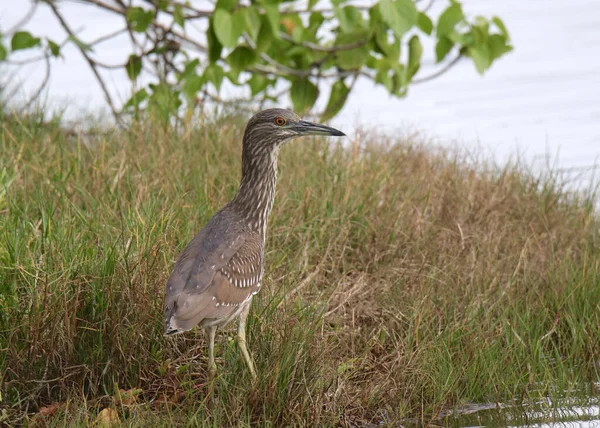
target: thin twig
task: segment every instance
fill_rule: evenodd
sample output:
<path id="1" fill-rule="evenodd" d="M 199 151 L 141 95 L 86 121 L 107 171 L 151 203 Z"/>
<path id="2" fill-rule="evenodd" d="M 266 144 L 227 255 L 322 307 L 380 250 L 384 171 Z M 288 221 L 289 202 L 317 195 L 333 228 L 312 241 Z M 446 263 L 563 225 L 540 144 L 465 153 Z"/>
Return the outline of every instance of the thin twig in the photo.
<path id="1" fill-rule="evenodd" d="M 150 24 L 154 27 L 162 29 L 166 34 L 171 34 L 182 42 L 184 42 L 192 46 L 196 49 L 202 52 L 207 52 L 207 47 L 193 39 L 190 38 L 184 34 L 181 33 L 160 23 L 155 20 Z M 126 16 L 126 10 L 106 3 L 100 0 L 80 0 L 81 2 L 86 3 L 92 4 L 96 6 L 111 12 L 116 13 L 123 16 Z"/>
<path id="2" fill-rule="evenodd" d="M 282 15 L 298 14 L 313 13 L 334 13 L 334 8 L 315 8 L 311 9 L 307 8 L 305 9 L 291 9 L 283 10 L 279 13 Z M 366 11 L 370 10 L 372 6 L 366 6 L 354 5 L 353 7 L 361 11 Z"/>
<path id="3" fill-rule="evenodd" d="M 47 56 L 47 54 L 42 54 L 44 55 L 40 55 L 26 59 L 22 60 L 17 60 L 5 59 L 4 61 L 9 64 L 14 65 L 19 65 L 19 66 L 31 64 L 37 62 L 44 60 Z"/>
<path id="4" fill-rule="evenodd" d="M 50 62 L 48 54 L 45 58 L 46 69 L 44 78 L 41 83 L 39 87 L 26 103 L 25 110 L 29 109 L 35 100 L 36 101 L 40 97 L 44 89 L 48 84 L 50 78 L 51 72 L 51 67 Z"/>
<path id="5" fill-rule="evenodd" d="M 122 28 L 106 35 L 100 37 L 86 44 L 90 45 L 88 46 L 93 46 L 104 42 L 118 36 L 119 35 L 127 31 L 127 28 Z"/>
<path id="6" fill-rule="evenodd" d="M 328 78 L 341 78 L 358 74 L 359 76 L 363 76 L 374 79 L 368 72 L 360 70 L 352 70 L 323 74 L 314 73 L 313 70 L 297 70 L 282 66 L 277 63 L 270 66 L 260 64 L 256 64 L 247 71 L 255 72 L 267 75 L 272 75 L 284 77 L 288 77 L 292 76 L 296 77 L 305 78 L 309 77 L 330 79 Z"/>
<path id="7" fill-rule="evenodd" d="M 179 6 L 183 10 L 187 10 L 193 13 L 189 15 L 184 15 L 184 20 L 191 19 L 195 19 L 212 16 L 213 11 L 205 10 L 198 9 L 189 4 L 179 2 L 171 0 L 170 4 L 174 7 Z M 145 2 L 155 6 L 154 2 L 150 0 L 145 0 Z"/>
<path id="8" fill-rule="evenodd" d="M 80 52 L 88 63 L 98 82 L 105 96 L 107 102 L 115 119 L 119 125 L 123 126 L 122 120 L 119 115 L 104 81 L 98 71 L 94 61 L 78 43 L 76 45 Z M 59 21 L 61 25 L 70 37 L 75 37 L 72 31 L 56 7 L 53 1 L 48 1 L 47 3 Z"/>
<path id="9" fill-rule="evenodd" d="M 420 11 L 423 13 L 425 13 L 429 11 L 435 2 L 435 0 L 430 0 L 427 6 Z"/>
<path id="10" fill-rule="evenodd" d="M 35 13 L 38 5 L 38 1 L 33 0 L 35 1 L 31 1 L 31 5 L 29 9 L 25 15 L 11 28 L 3 33 L 5 35 L 11 35 L 22 27 L 29 22 Z"/>
<path id="11" fill-rule="evenodd" d="M 415 84 L 423 83 L 434 79 L 442 75 L 451 69 L 455 65 L 456 65 L 463 56 L 460 52 L 457 57 L 444 66 L 443 68 L 432 74 L 421 78 L 412 80 L 412 83 Z"/>
<path id="12" fill-rule="evenodd" d="M 320 46 L 316 44 L 309 42 L 299 42 L 295 41 L 292 37 L 285 33 L 280 33 L 281 38 L 294 44 L 300 46 L 305 47 L 314 51 L 323 52 L 334 53 L 340 51 L 350 50 L 365 45 L 367 42 L 367 40 L 362 40 L 355 42 L 347 44 L 328 47 Z"/>

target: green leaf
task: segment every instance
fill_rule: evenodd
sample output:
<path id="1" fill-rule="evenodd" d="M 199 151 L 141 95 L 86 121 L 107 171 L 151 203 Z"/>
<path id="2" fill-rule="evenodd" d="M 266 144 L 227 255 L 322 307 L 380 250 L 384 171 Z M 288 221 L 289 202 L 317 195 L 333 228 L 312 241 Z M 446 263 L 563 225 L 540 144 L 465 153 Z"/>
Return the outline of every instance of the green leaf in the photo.
<path id="1" fill-rule="evenodd" d="M 209 23 L 209 27 L 207 31 L 208 54 L 209 62 L 214 63 L 220 59 L 223 47 L 217 38 L 214 31 L 214 23 L 212 18 Z"/>
<path id="2" fill-rule="evenodd" d="M 417 23 L 417 10 L 412 0 L 381 0 L 379 4 L 382 19 L 394 32 L 400 39 L 403 35 L 408 31 Z"/>
<path id="3" fill-rule="evenodd" d="M 337 115 L 344 105 L 348 96 L 350 90 L 345 84 L 343 80 L 337 80 L 332 87 L 328 103 L 326 108 L 324 112 L 321 116 L 321 120 L 324 121 L 328 120 Z"/>
<path id="4" fill-rule="evenodd" d="M 139 106 L 140 103 L 147 99 L 149 94 L 148 93 L 145 88 L 142 88 L 133 95 L 132 96 L 126 103 L 123 108 L 124 109 L 125 109 L 129 107 L 135 107 Z"/>
<path id="5" fill-rule="evenodd" d="M 486 18 L 481 16 L 477 16 L 474 21 L 474 22 L 473 26 L 476 27 L 481 30 L 482 34 L 485 36 L 486 40 L 489 33 L 489 22 Z"/>
<path id="6" fill-rule="evenodd" d="M 127 74 L 130 80 L 136 80 L 140 73 L 142 68 L 142 61 L 141 57 L 132 54 L 129 57 L 127 62 L 125 66 Z"/>
<path id="7" fill-rule="evenodd" d="M 366 43 L 358 47 L 348 50 L 341 50 L 336 53 L 337 65 L 341 68 L 347 70 L 359 69 L 367 61 L 370 51 L 370 46 Z M 349 34 L 341 34 L 336 40 L 335 45 L 345 45 L 355 43 L 366 39 L 368 36 L 364 31 L 363 33 Z"/>
<path id="8" fill-rule="evenodd" d="M 269 49 L 274 39 L 273 40 L 272 30 L 267 17 L 263 17 L 262 23 L 256 42 L 256 50 L 259 52 L 264 52 Z"/>
<path id="9" fill-rule="evenodd" d="M 292 48 L 286 53 L 286 57 L 291 58 L 293 62 L 292 66 L 297 69 L 304 70 L 309 69 L 311 65 L 314 61 L 314 54 L 309 50 L 301 46 L 297 46 Z"/>
<path id="10" fill-rule="evenodd" d="M 234 25 L 234 21 L 231 14 L 221 9 L 217 9 L 214 13 L 212 18 L 213 26 L 213 30 L 217 38 L 222 45 L 226 47 L 231 47 L 235 46 L 244 29 Z"/>
<path id="11" fill-rule="evenodd" d="M 175 23 L 177 24 L 182 28 L 184 28 L 185 22 L 185 20 L 183 12 L 181 5 L 177 4 L 174 6 L 173 13 L 173 18 Z"/>
<path id="12" fill-rule="evenodd" d="M 483 74 L 487 68 L 491 65 L 492 58 L 491 57 L 491 53 L 488 45 L 480 45 L 478 46 L 470 47 L 467 52 L 472 59 L 479 74 Z"/>
<path id="13" fill-rule="evenodd" d="M 179 76 L 179 81 L 184 80 L 189 77 L 195 75 L 196 75 L 196 69 L 199 65 L 200 62 L 198 58 L 194 59 L 195 60 L 190 61 L 185 64 L 184 69 Z"/>
<path id="14" fill-rule="evenodd" d="M 378 28 L 374 35 L 375 46 L 374 47 L 376 52 L 383 54 L 386 58 L 395 62 L 399 61 L 400 53 L 401 49 L 399 40 L 395 40 L 394 42 L 390 43 L 388 37 L 388 32 L 382 28 Z"/>
<path id="15" fill-rule="evenodd" d="M 317 32 L 321 26 L 325 19 L 322 13 L 318 12 L 314 12 L 310 15 L 308 28 L 306 28 L 304 32 L 306 38 L 307 35 L 309 37 L 306 39 L 311 39 L 314 41 L 316 41 Z"/>
<path id="16" fill-rule="evenodd" d="M 238 3 L 238 0 L 218 0 L 215 6 L 215 9 L 221 9 L 229 12 L 233 10 Z"/>
<path id="17" fill-rule="evenodd" d="M 492 21 L 495 25 L 500 31 L 506 41 L 510 41 L 510 37 L 506 27 L 503 21 L 498 17 L 494 16 L 492 19 Z"/>
<path id="18" fill-rule="evenodd" d="M 452 3 L 440 16 L 438 20 L 437 26 L 436 33 L 439 38 L 446 35 L 453 30 L 457 23 L 464 19 L 464 16 L 460 4 L 456 3 Z"/>
<path id="19" fill-rule="evenodd" d="M 377 59 L 375 56 L 371 55 L 370 54 L 365 63 L 365 64 L 367 67 L 372 69 L 376 69 L 378 68 L 378 64 L 381 59 Z"/>
<path id="20" fill-rule="evenodd" d="M 245 70 L 249 67 L 254 63 L 255 63 L 258 57 L 255 51 L 246 46 L 240 46 L 233 50 L 226 60 L 230 66 L 232 70 L 238 73 Z"/>
<path id="21" fill-rule="evenodd" d="M 166 125 L 171 117 L 176 114 L 181 104 L 181 99 L 179 98 L 180 92 L 174 89 L 168 84 L 163 82 L 157 85 L 150 85 L 153 91 L 149 99 L 148 110 Z"/>
<path id="22" fill-rule="evenodd" d="M 355 7 L 351 6 L 346 6 L 342 8 L 334 8 L 334 15 L 338 20 L 341 29 L 343 33 L 351 33 L 363 26 L 363 20 L 361 12 Z"/>
<path id="23" fill-rule="evenodd" d="M 250 79 L 246 82 L 250 87 L 251 91 L 251 95 L 254 97 L 255 96 L 266 89 L 273 81 L 260 74 L 254 73 Z"/>
<path id="24" fill-rule="evenodd" d="M 369 26 L 373 27 L 384 23 L 384 22 L 381 15 L 381 11 L 379 5 L 380 4 L 376 4 L 370 8 L 369 11 Z"/>
<path id="25" fill-rule="evenodd" d="M 205 80 L 212 83 L 215 87 L 218 92 L 221 86 L 224 75 L 223 69 L 216 64 L 210 64 L 205 70 L 203 76 Z"/>
<path id="26" fill-rule="evenodd" d="M 263 7 L 271 29 L 273 37 L 280 39 L 279 30 L 279 24 L 280 16 L 278 6 L 270 4 L 264 4 Z"/>
<path id="27" fill-rule="evenodd" d="M 392 86 L 390 92 L 394 95 L 400 97 L 406 95 L 406 87 L 402 84 L 405 77 L 405 71 L 404 67 L 400 66 L 395 68 L 391 77 L 391 84 Z"/>
<path id="28" fill-rule="evenodd" d="M 233 84 L 237 86 L 241 86 L 244 84 L 243 83 L 239 81 L 239 75 L 240 73 L 234 70 L 229 70 L 224 73 L 225 77 Z"/>
<path id="29" fill-rule="evenodd" d="M 475 38 L 472 30 L 464 33 L 460 33 L 453 30 L 448 33 L 445 37 L 446 37 L 455 44 L 458 44 L 462 46 L 469 46 L 475 44 Z"/>
<path id="30" fill-rule="evenodd" d="M 41 39 L 33 36 L 27 31 L 19 31 L 14 34 L 11 41 L 11 47 L 12 51 L 15 51 L 32 48 L 37 46 L 41 44 Z"/>
<path id="31" fill-rule="evenodd" d="M 447 55 L 451 50 L 455 44 L 451 40 L 446 37 L 441 37 L 436 44 L 435 48 L 436 56 L 436 62 L 438 63 L 442 61 Z"/>
<path id="32" fill-rule="evenodd" d="M 169 0 L 158 0 L 156 4 L 156 6 L 159 10 L 164 11 L 166 11 L 168 8 L 169 4 Z"/>
<path id="33" fill-rule="evenodd" d="M 303 27 L 303 23 L 301 19 L 298 15 L 288 15 L 281 18 L 280 23 L 286 33 L 291 36 L 294 40 L 298 41 L 302 40 Z"/>
<path id="34" fill-rule="evenodd" d="M 187 77 L 184 82 L 182 86 L 182 91 L 188 99 L 193 99 L 196 95 L 202 88 L 205 82 L 204 78 L 195 74 Z"/>
<path id="35" fill-rule="evenodd" d="M 235 12 L 231 15 L 232 23 L 234 30 L 234 36 L 236 37 L 236 41 L 240 38 L 247 29 L 246 24 L 245 14 L 245 10 L 242 9 Z"/>
<path id="36" fill-rule="evenodd" d="M 490 49 L 491 58 L 492 62 L 506 53 L 512 51 L 512 46 L 506 44 L 506 40 L 502 35 L 496 34 L 491 34 L 488 39 L 488 45 Z"/>
<path id="37" fill-rule="evenodd" d="M 285 50 L 284 56 L 287 58 L 297 58 L 305 55 L 307 52 L 306 48 L 305 48 L 301 46 L 293 46 Z"/>
<path id="38" fill-rule="evenodd" d="M 384 86 L 388 91 L 392 92 L 392 81 L 390 76 L 389 75 L 389 70 L 387 69 L 385 70 L 378 70 L 375 77 L 375 82 L 380 84 Z"/>
<path id="39" fill-rule="evenodd" d="M 425 13 L 419 11 L 417 21 L 417 25 L 421 31 L 428 35 L 431 35 L 433 28 L 433 24 L 431 20 Z"/>
<path id="40" fill-rule="evenodd" d="M 91 45 L 85 43 L 76 37 L 72 35 L 69 35 L 67 39 L 72 42 L 77 46 L 84 51 L 90 52 L 94 51 Z"/>
<path id="41" fill-rule="evenodd" d="M 407 65 L 405 72 L 405 84 L 407 84 L 411 81 L 412 77 L 416 74 L 420 67 L 420 63 L 422 56 L 423 52 L 423 48 L 418 36 L 414 35 L 409 42 L 409 53 Z"/>
<path id="42" fill-rule="evenodd" d="M 133 31 L 142 33 L 146 32 L 148 28 L 153 21 L 155 17 L 155 12 L 152 10 L 146 10 L 140 7 L 131 7 L 127 9 L 126 17 L 129 24 L 130 24 Z"/>
<path id="43" fill-rule="evenodd" d="M 374 50 L 378 53 L 380 53 L 387 56 L 390 50 L 390 44 L 388 38 L 388 33 L 385 29 L 380 27 L 376 29 L 373 35 L 373 39 L 375 43 L 374 46 Z"/>
<path id="44" fill-rule="evenodd" d="M 483 24 L 480 20 L 479 24 L 475 23 L 475 24 L 471 26 L 471 33 L 473 36 L 473 44 L 478 45 L 487 43 L 489 33 L 488 28 L 489 26 L 484 23 Z"/>
<path id="45" fill-rule="evenodd" d="M 317 4 L 319 0 L 309 0 L 308 5 L 308 9 L 311 10 L 312 10 L 313 7 Z"/>
<path id="46" fill-rule="evenodd" d="M 393 42 L 390 42 L 389 31 L 381 16 L 380 8 L 376 7 L 370 7 L 369 14 L 370 19 L 369 26 L 372 32 L 374 44 L 373 49 L 376 52 L 396 61 L 398 61 L 400 53 L 400 39 L 396 35 Z"/>
<path id="47" fill-rule="evenodd" d="M 53 57 L 59 57 L 60 55 L 60 46 L 56 43 L 53 41 L 49 39 L 47 39 L 48 46 Z"/>
<path id="48" fill-rule="evenodd" d="M 345 70 L 356 70 L 363 66 L 368 58 L 369 52 L 369 48 L 365 46 L 364 46 L 350 50 L 345 50 L 337 52 L 337 63 L 339 67 Z"/>
<path id="49" fill-rule="evenodd" d="M 314 105 L 319 93 L 318 87 L 307 79 L 299 79 L 292 82 L 290 93 L 294 108 L 297 113 L 301 115 L 305 113 Z"/>
<path id="50" fill-rule="evenodd" d="M 251 6 L 246 8 L 244 13 L 245 25 L 246 29 L 252 40 L 256 42 L 261 28 L 261 19 L 260 15 L 258 11 L 255 6 Z"/>
<path id="51" fill-rule="evenodd" d="M 7 51 L 0 38 L 0 61 L 2 61 L 6 59 L 7 55 Z"/>

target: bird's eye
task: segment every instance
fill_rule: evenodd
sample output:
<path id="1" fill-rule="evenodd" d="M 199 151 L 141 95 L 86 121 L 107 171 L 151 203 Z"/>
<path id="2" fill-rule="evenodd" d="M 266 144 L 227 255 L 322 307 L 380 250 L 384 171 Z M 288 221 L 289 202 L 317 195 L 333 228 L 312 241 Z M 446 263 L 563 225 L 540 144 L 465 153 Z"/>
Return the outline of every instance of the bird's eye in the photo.
<path id="1" fill-rule="evenodd" d="M 286 124 L 286 120 L 282 117 L 276 117 L 275 120 L 275 124 L 279 126 L 282 126 Z"/>

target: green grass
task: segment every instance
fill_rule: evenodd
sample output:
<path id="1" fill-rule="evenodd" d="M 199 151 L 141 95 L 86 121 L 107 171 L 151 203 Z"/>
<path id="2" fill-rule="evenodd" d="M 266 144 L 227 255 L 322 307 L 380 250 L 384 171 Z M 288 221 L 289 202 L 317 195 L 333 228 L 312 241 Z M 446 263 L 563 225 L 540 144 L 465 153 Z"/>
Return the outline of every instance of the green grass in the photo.
<path id="1" fill-rule="evenodd" d="M 282 149 L 277 195 L 268 230 L 265 286 L 254 302 L 249 321 L 248 338 L 260 378 L 254 387 L 230 332 L 218 334 L 216 354 L 219 373 L 212 395 L 207 392 L 204 334 L 192 332 L 174 339 L 162 337 L 163 288 L 175 257 L 212 214 L 235 194 L 239 180 L 242 119 L 217 119 L 177 132 L 165 131 L 148 123 L 94 137 L 67 134 L 58 125 L 5 117 L 0 128 L 0 361 L 1 420 L 17 424 L 40 419 L 52 425 L 88 425 L 103 408 L 114 409 L 123 423 L 137 426 L 164 425 L 295 425 L 326 426 L 417 421 L 427 424 L 447 410 L 470 402 L 525 401 L 548 395 L 567 396 L 599 379 L 600 329 L 600 253 L 594 196 L 567 192 L 554 174 L 536 175 L 517 165 L 501 168 L 467 163 L 463 157 L 411 141 L 363 132 L 345 148 L 322 139 L 295 141 Z M 141 389 L 134 403 L 119 403 L 118 390 Z M 46 418 L 37 412 L 53 403 L 57 411 Z"/>

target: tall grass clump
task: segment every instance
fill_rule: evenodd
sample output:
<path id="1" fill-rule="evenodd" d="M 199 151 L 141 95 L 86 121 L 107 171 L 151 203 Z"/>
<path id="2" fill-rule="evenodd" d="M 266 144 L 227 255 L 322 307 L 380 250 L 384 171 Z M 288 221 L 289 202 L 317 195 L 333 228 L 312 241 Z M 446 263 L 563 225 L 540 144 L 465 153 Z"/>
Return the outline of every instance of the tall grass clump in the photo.
<path id="1" fill-rule="evenodd" d="M 54 425 L 89 424 L 103 408 L 114 409 L 116 417 L 131 425 L 350 425 L 433 421 L 446 410 L 468 402 L 526 400 L 550 394 L 569 394 L 598 380 L 600 345 L 600 252 L 594 196 L 568 192 L 552 174 L 537 175 L 520 166 L 496 167 L 466 162 L 461 155 L 432 148 L 414 138 L 391 138 L 364 131 L 344 145 L 320 139 L 294 141 L 282 150 L 277 195 L 267 237 L 266 280 L 249 316 L 249 342 L 260 378 L 254 386 L 231 337 L 221 333 L 216 350 L 219 375 L 209 395 L 203 335 L 191 333 L 173 339 L 162 337 L 163 288 L 174 259 L 194 234 L 238 189 L 243 120 L 223 117 L 177 132 L 146 123 L 93 136 L 66 132 L 58 125 L 13 118 L 3 119 L 0 132 L 0 381 L 2 420 L 17 424 L 43 416 Z"/>

